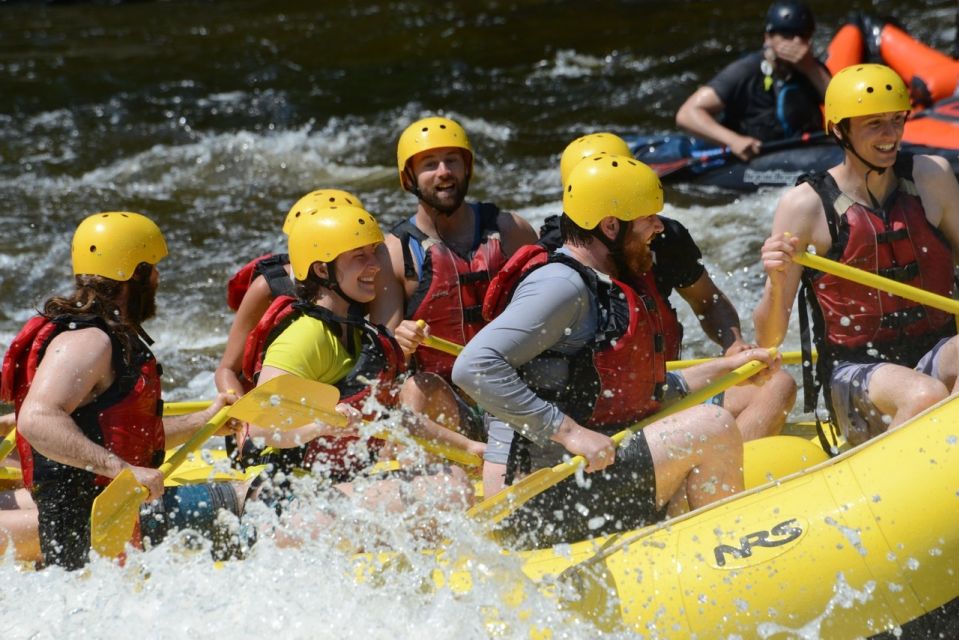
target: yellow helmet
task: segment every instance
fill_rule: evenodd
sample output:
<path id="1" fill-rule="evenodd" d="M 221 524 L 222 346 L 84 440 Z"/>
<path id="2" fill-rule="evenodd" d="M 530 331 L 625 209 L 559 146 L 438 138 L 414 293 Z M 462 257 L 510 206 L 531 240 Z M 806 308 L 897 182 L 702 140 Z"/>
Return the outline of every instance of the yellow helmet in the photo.
<path id="1" fill-rule="evenodd" d="M 836 124 L 846 118 L 901 111 L 909 111 L 911 107 L 908 89 L 900 76 L 889 67 L 878 64 L 860 64 L 847 67 L 838 72 L 830 81 L 825 96 L 825 132 L 830 133 L 830 124 Z"/>
<path id="2" fill-rule="evenodd" d="M 358 197 L 351 193 L 340 189 L 320 189 L 311 192 L 300 198 L 292 207 L 287 215 L 282 230 L 288 236 L 295 221 L 299 218 L 315 210 L 335 205 L 348 205 L 362 208 L 363 204 Z"/>
<path id="3" fill-rule="evenodd" d="M 628 156 L 598 154 L 579 162 L 572 170 L 564 187 L 563 200 L 564 213 L 581 228 L 588 230 L 595 228 L 604 217 L 612 216 L 624 222 L 653 215 L 662 210 L 664 201 L 663 187 L 656 173 L 646 165 Z"/>
<path id="4" fill-rule="evenodd" d="M 161 231 L 153 221 L 141 214 L 129 212 L 102 212 L 87 217 L 78 226 L 74 234 L 71 247 L 73 271 L 74 275 L 96 275 L 118 281 L 127 281 L 132 277 L 137 266 L 141 263 L 155 265 L 169 253 Z"/>
<path id="5" fill-rule="evenodd" d="M 336 205 L 323 209 L 316 209 L 307 213 L 299 219 L 290 232 L 288 240 L 288 247 L 291 266 L 296 280 L 306 280 L 311 266 L 315 262 L 331 262 L 343 253 L 360 247 L 383 242 L 384 237 L 378 224 L 372 215 L 361 207 L 349 205 Z"/>
<path id="6" fill-rule="evenodd" d="M 459 124 L 449 118 L 441 117 L 428 117 L 415 122 L 408 126 L 400 136 L 397 147 L 397 163 L 402 188 L 407 188 L 404 176 L 408 162 L 415 154 L 434 149 L 452 147 L 462 149 L 467 152 L 467 175 L 471 177 L 473 168 L 473 151 L 465 131 Z"/>
<path id="7" fill-rule="evenodd" d="M 605 132 L 584 135 L 568 144 L 561 157 L 560 166 L 561 181 L 564 186 L 571 171 L 581 160 L 597 154 L 603 153 L 631 157 L 632 153 L 627 143 L 617 135 Z"/>

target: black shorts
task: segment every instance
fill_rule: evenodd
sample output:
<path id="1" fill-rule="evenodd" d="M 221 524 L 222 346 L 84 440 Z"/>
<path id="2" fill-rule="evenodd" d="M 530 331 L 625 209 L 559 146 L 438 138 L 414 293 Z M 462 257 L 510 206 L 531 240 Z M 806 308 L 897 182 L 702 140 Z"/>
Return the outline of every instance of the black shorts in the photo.
<path id="1" fill-rule="evenodd" d="M 498 531 L 501 541 L 517 548 L 539 548 L 636 529 L 665 519 L 666 508 L 657 508 L 655 473 L 651 455 L 645 436 L 641 431 L 624 447 L 617 450 L 616 462 L 602 471 L 583 475 L 585 482 L 582 487 L 574 475 L 534 497 L 516 512 L 501 523 Z"/>
<path id="2" fill-rule="evenodd" d="M 44 565 L 57 565 L 69 570 L 80 569 L 87 563 L 91 547 L 90 520 L 94 500 L 104 488 L 93 483 L 91 473 L 87 479 L 74 475 L 69 480 L 44 482 L 34 485 L 32 493 L 38 509 L 40 546 Z"/>
<path id="3" fill-rule="evenodd" d="M 218 524 L 218 514 L 221 508 L 239 516 L 240 506 L 232 486 L 228 482 L 167 487 L 161 499 L 143 506 L 140 514 L 141 534 L 147 543 L 158 544 L 173 530 L 189 529 L 212 542 L 214 556 L 220 559 L 237 556 L 237 532 L 226 530 Z M 61 482 L 47 482 L 35 485 L 33 492 L 39 515 L 39 533 L 43 564 L 60 566 L 68 570 L 78 570 L 88 562 L 91 546 L 90 521 L 94 500 L 104 488 L 87 479 Z M 250 539 L 239 540 L 239 547 L 250 545 Z"/>

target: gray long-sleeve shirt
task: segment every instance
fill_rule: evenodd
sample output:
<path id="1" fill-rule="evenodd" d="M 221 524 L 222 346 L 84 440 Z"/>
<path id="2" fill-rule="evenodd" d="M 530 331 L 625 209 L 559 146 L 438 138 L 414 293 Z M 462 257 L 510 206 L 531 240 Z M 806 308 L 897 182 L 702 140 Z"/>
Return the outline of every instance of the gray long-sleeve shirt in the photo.
<path id="1" fill-rule="evenodd" d="M 567 385 L 568 363 L 560 358 L 536 358 L 547 349 L 571 356 L 581 349 L 595 334 L 598 318 L 596 303 L 581 275 L 567 265 L 552 263 L 536 270 L 519 284 L 507 308 L 466 345 L 453 368 L 453 381 L 476 401 L 479 406 L 541 447 L 558 448 L 549 457 L 558 457 L 563 448 L 550 441 L 565 416 L 556 405 L 541 398 L 527 385 L 526 378 L 542 389 L 561 390 Z"/>

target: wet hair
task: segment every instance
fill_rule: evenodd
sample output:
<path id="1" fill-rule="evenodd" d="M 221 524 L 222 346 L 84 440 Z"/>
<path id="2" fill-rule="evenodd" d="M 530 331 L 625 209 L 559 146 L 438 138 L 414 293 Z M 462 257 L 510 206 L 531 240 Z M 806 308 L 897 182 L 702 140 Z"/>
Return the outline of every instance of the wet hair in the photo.
<path id="1" fill-rule="evenodd" d="M 123 360 L 130 364 L 134 351 L 133 346 L 139 334 L 139 323 L 151 316 L 152 305 L 146 305 L 150 286 L 150 278 L 153 266 L 144 262 L 138 265 L 129 281 L 128 302 L 140 308 L 122 310 L 118 303 L 121 291 L 125 283 L 98 275 L 82 274 L 75 276 L 75 289 L 71 294 L 64 296 L 54 296 L 45 301 L 41 314 L 50 319 L 65 315 L 76 316 L 91 316 L 101 319 L 111 330 L 120 342 L 123 349 Z"/>
<path id="2" fill-rule="evenodd" d="M 583 247 L 588 246 L 591 241 L 596 237 L 593 230 L 584 229 L 575 223 L 567 214 L 563 213 L 560 218 L 560 231 L 563 243 L 573 246 Z"/>
<path id="3" fill-rule="evenodd" d="M 311 265 L 305 279 L 294 279 L 294 291 L 297 298 L 303 301 L 309 302 L 313 302 L 319 293 L 320 288 L 325 286 L 328 287 L 328 282 L 326 278 L 323 278 L 316 274 Z"/>

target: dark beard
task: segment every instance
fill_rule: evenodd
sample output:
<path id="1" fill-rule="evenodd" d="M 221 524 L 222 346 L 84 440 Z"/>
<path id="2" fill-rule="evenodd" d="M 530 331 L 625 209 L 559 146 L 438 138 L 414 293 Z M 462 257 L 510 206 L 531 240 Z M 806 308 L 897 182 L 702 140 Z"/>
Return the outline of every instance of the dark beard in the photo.
<path id="1" fill-rule="evenodd" d="M 129 323 L 138 326 L 147 320 L 155 316 L 156 312 L 156 287 L 151 285 L 150 280 L 142 281 L 131 278 L 127 306 L 127 319 Z"/>
<path id="2" fill-rule="evenodd" d="M 630 275 L 634 276 L 638 276 L 651 270 L 654 262 L 654 257 L 653 253 L 648 245 L 641 242 L 627 243 L 624 248 L 625 258 L 625 265 Z"/>
<path id="3" fill-rule="evenodd" d="M 468 191 L 469 179 L 467 178 L 462 182 L 457 184 L 454 192 L 453 203 L 449 205 L 444 204 L 437 198 L 435 190 L 420 190 L 419 196 L 420 200 L 429 207 L 444 215 L 449 216 L 453 214 L 462 204 Z"/>

